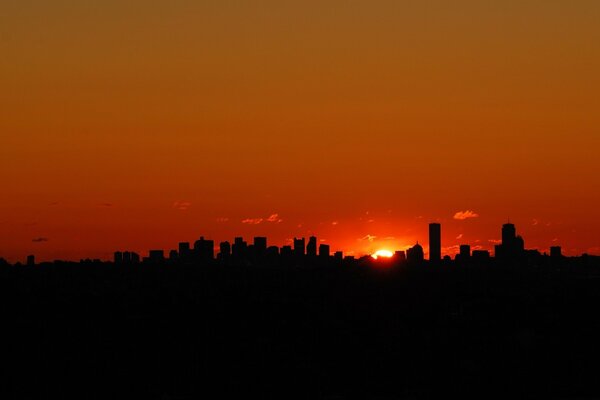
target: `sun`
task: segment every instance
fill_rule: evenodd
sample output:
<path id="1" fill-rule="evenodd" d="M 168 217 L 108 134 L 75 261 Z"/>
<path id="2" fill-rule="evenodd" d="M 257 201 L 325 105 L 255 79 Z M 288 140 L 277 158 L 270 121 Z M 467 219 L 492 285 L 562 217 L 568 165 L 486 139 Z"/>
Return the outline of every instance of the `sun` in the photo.
<path id="1" fill-rule="evenodd" d="M 381 250 L 377 250 L 374 254 L 370 255 L 375 259 L 378 259 L 379 257 L 384 258 L 391 258 L 394 254 L 392 251 L 384 249 L 379 249 Z"/>

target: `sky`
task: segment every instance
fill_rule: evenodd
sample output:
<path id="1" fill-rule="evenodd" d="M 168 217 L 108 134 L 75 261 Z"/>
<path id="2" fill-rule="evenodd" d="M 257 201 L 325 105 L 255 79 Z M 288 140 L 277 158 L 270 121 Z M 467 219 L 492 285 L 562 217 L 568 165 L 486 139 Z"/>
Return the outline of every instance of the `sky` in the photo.
<path id="1" fill-rule="evenodd" d="M 600 156 L 600 1 L 426 1 L 281 1 L 79 1 L 5 0 L 0 3 L 0 256 L 14 263 L 33 253 L 41 260 L 93 258 L 110 259 L 114 250 L 133 250 L 145 255 L 149 249 L 170 249 L 203 236 L 217 241 L 268 235 L 270 244 L 285 245 L 294 237 L 315 235 L 336 250 L 359 256 L 380 249 L 404 249 L 418 241 L 426 246 L 428 222 L 441 222 L 443 254 L 454 255 L 461 242 L 492 251 L 502 224 L 511 219 L 528 247 L 547 251 L 550 246 L 561 245 L 566 255 L 600 254 Z"/>

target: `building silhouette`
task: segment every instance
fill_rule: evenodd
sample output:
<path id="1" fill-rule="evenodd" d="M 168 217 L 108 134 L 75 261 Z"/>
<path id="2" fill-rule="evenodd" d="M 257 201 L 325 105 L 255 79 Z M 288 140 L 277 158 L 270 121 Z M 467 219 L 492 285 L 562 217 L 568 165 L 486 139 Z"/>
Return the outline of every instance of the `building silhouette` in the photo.
<path id="1" fill-rule="evenodd" d="M 394 256 L 395 260 L 400 263 L 402 263 L 406 262 L 406 252 L 401 250 L 397 250 L 399 251 L 395 251 Z"/>
<path id="2" fill-rule="evenodd" d="M 219 252 L 218 256 L 219 260 L 226 261 L 230 259 L 231 255 L 231 245 L 228 241 L 224 241 L 219 244 Z"/>
<path id="3" fill-rule="evenodd" d="M 232 257 L 237 260 L 240 260 L 245 258 L 247 250 L 247 243 L 244 241 L 242 237 L 234 237 L 234 242 L 232 246 Z"/>
<path id="4" fill-rule="evenodd" d="M 294 238 L 293 242 L 294 246 L 294 254 L 296 257 L 300 257 L 305 255 L 305 238 Z"/>
<path id="5" fill-rule="evenodd" d="M 265 254 L 267 249 L 267 238 L 265 237 L 254 237 L 253 245 L 254 245 L 254 255 L 260 258 L 264 257 Z"/>
<path id="6" fill-rule="evenodd" d="M 317 253 L 317 238 L 314 236 L 310 236 L 309 239 L 306 249 L 307 255 L 310 257 L 316 257 Z"/>
<path id="7" fill-rule="evenodd" d="M 185 261 L 190 259 L 191 255 L 190 243 L 188 242 L 180 242 L 178 245 L 178 249 L 179 257 L 180 259 Z"/>
<path id="8" fill-rule="evenodd" d="M 562 256 L 562 251 L 561 246 L 554 246 L 550 247 L 550 256 L 553 258 L 561 258 Z"/>
<path id="9" fill-rule="evenodd" d="M 516 229 L 514 224 L 510 223 L 507 223 L 502 226 L 502 240 L 501 244 L 495 246 L 495 252 L 496 258 L 503 259 L 512 259 L 522 257 L 524 254 L 524 241 L 522 237 L 516 235 Z"/>
<path id="10" fill-rule="evenodd" d="M 194 257 L 199 260 L 204 261 L 214 260 L 214 240 L 207 240 L 202 237 L 194 243 Z"/>
<path id="11" fill-rule="evenodd" d="M 329 258 L 330 256 L 330 246 L 326 244 L 320 244 L 319 247 L 319 257 L 325 258 Z"/>
<path id="12" fill-rule="evenodd" d="M 424 252 L 422 246 L 418 244 L 418 242 L 417 241 L 416 245 L 408 249 L 406 254 L 407 258 L 407 262 L 413 264 L 422 263 L 424 259 Z"/>
<path id="13" fill-rule="evenodd" d="M 438 223 L 429 223 L 429 257 L 430 261 L 437 262 L 441 261 L 441 225 Z"/>

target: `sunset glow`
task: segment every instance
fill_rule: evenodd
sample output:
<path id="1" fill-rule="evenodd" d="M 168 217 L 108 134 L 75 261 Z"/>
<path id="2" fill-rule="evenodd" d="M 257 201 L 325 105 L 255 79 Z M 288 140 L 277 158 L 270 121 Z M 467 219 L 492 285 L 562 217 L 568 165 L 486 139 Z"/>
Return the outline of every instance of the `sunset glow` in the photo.
<path id="1" fill-rule="evenodd" d="M 287 2 L 273 1 L 232 3 L 224 1 L 176 2 L 53 2 L 34 0 L 1 3 L 0 118 L 0 255 L 15 263 L 34 253 L 41 260 L 95 258 L 109 260 L 116 249 L 128 248 L 145 255 L 150 248 L 175 249 L 179 241 L 191 241 L 203 236 L 219 241 L 268 235 L 269 244 L 283 246 L 293 238 L 315 235 L 346 255 L 364 256 L 402 240 L 409 244 L 427 239 L 427 222 L 443 223 L 442 254 L 454 256 L 463 242 L 491 252 L 500 235 L 498 227 L 510 217 L 527 239 L 526 247 L 548 251 L 552 245 L 562 245 L 566 255 L 600 254 L 600 157 L 600 79 L 600 1 L 583 2 L 440 2 L 434 7 L 425 2 Z"/>
<path id="2" fill-rule="evenodd" d="M 382 258 L 391 258 L 394 254 L 393 252 L 389 250 L 381 249 L 382 250 L 378 250 L 371 256 L 375 259 Z"/>

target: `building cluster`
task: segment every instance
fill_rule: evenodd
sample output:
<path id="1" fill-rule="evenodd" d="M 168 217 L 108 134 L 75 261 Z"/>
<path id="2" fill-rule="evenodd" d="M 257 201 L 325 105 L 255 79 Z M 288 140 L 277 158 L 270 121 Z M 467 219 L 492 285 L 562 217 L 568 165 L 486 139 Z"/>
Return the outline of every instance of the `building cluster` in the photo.
<path id="1" fill-rule="evenodd" d="M 214 263 L 228 265 L 270 265 L 283 263 L 294 264 L 306 264 L 318 262 L 351 260 L 353 257 L 348 256 L 344 258 L 342 252 L 338 251 L 332 254 L 328 244 L 318 244 L 316 236 L 310 236 L 307 243 L 305 238 L 294 238 L 293 245 L 277 246 L 268 246 L 266 237 L 254 237 L 252 244 L 247 242 L 241 237 L 236 237 L 233 242 L 225 241 L 220 243 L 216 250 L 214 241 L 202 237 L 192 245 L 188 242 L 180 242 L 177 250 L 172 250 L 167 254 L 162 250 L 150 250 L 148 256 L 140 260 L 145 263 L 158 263 L 162 262 L 183 263 L 202 263 L 207 264 Z M 119 264 L 140 262 L 139 256 L 135 259 L 131 256 L 125 258 L 125 254 L 136 254 L 132 252 L 123 252 L 117 251 L 114 255 L 114 263 Z"/>
<path id="2" fill-rule="evenodd" d="M 351 256 L 344 257 L 341 251 L 331 253 L 329 244 L 318 243 L 316 236 L 309 237 L 307 242 L 305 238 L 294 238 L 292 244 L 280 247 L 268 245 L 267 237 L 255 237 L 250 244 L 241 237 L 236 237 L 233 242 L 223 241 L 216 247 L 214 241 L 202 237 L 193 243 L 193 247 L 189 242 L 179 243 L 177 250 L 172 250 L 167 254 L 162 250 L 150 250 L 148 256 L 142 259 L 134 252 L 115 252 L 113 261 L 117 264 L 140 263 L 158 263 L 167 262 L 181 264 L 193 264 L 250 265 L 319 265 L 335 262 L 339 263 L 357 261 Z M 495 246 L 495 259 L 503 261 L 517 260 L 540 255 L 537 250 L 526 250 L 523 238 L 516 234 L 515 224 L 507 223 L 502 226 L 502 242 Z M 442 257 L 442 231 L 440 223 L 430 223 L 429 228 L 429 264 L 453 261 L 449 255 Z M 490 251 L 473 248 L 467 244 L 461 244 L 454 260 L 458 263 L 482 263 L 491 259 Z M 419 264 L 425 261 L 425 253 L 423 247 L 418 243 L 405 251 L 396 251 L 391 258 L 398 263 Z M 551 250 L 551 257 L 557 258 L 562 257 L 560 246 L 553 246 Z M 363 259 L 371 259 L 368 255 Z"/>

